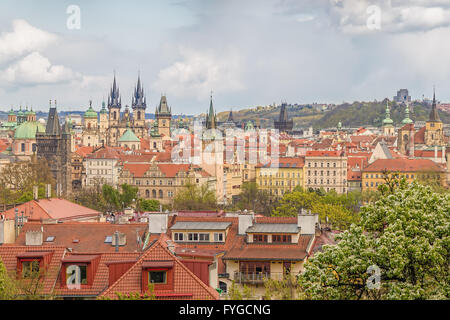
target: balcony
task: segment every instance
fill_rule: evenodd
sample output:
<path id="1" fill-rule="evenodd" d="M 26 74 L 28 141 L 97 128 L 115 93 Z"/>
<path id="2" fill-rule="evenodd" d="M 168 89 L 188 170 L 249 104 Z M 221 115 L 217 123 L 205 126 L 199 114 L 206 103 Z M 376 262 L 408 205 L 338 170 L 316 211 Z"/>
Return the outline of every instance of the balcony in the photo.
<path id="1" fill-rule="evenodd" d="M 234 275 L 234 279 L 235 283 L 250 284 L 263 284 L 266 279 L 270 279 L 278 281 L 285 280 L 285 279 L 290 280 L 294 283 L 296 282 L 298 274 L 294 274 L 276 273 L 272 272 L 272 273 L 261 272 L 257 273 L 253 273 L 235 272 Z"/>

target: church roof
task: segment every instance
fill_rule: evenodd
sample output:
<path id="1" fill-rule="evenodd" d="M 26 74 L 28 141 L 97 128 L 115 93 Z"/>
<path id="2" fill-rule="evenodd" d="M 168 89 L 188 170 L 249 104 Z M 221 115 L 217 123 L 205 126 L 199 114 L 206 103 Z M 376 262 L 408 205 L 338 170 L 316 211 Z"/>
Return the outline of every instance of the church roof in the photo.
<path id="1" fill-rule="evenodd" d="M 435 94 L 434 92 L 433 97 L 432 109 L 429 116 L 429 122 L 441 122 L 437 109 L 436 104 Z"/>
<path id="2" fill-rule="evenodd" d="M 140 140 L 129 127 L 124 134 L 119 138 L 119 142 L 140 142 Z"/>
<path id="3" fill-rule="evenodd" d="M 35 139 L 36 137 L 36 133 L 44 133 L 45 129 L 43 125 L 36 121 L 32 121 L 34 122 L 25 122 L 18 126 L 15 131 L 14 139 Z"/>
<path id="4" fill-rule="evenodd" d="M 92 105 L 90 105 L 89 109 L 85 112 L 84 117 L 85 118 L 97 118 L 98 116 L 97 112 L 92 108 Z"/>

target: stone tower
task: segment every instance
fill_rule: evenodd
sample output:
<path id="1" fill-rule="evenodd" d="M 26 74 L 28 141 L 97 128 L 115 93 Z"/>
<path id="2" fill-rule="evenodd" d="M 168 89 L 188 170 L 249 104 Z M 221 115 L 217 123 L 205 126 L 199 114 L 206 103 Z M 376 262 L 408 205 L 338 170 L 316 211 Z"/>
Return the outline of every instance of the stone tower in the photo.
<path id="1" fill-rule="evenodd" d="M 70 192 L 71 188 L 71 136 L 70 129 L 66 123 L 63 131 L 60 125 L 55 100 L 55 105 L 53 108 L 50 104 L 49 116 L 47 121 L 45 133 L 36 133 L 37 157 L 46 159 L 56 183 L 56 196 L 65 196 Z"/>
<path id="2" fill-rule="evenodd" d="M 135 88 L 132 100 L 133 118 L 133 124 L 136 126 L 145 126 L 145 111 L 147 106 L 146 103 L 146 97 L 145 97 L 143 88 L 141 84 L 140 76 L 138 76 L 138 79 L 137 84 Z"/>
<path id="3" fill-rule="evenodd" d="M 428 146 L 444 146 L 445 144 L 444 138 L 443 123 L 440 118 L 437 109 L 435 94 L 434 91 L 433 98 L 432 109 L 429 116 L 429 120 L 426 122 L 425 139 L 425 144 Z"/>
<path id="4" fill-rule="evenodd" d="M 279 121 L 275 121 L 274 124 L 275 129 L 279 130 L 279 132 L 288 132 L 292 131 L 293 127 L 293 120 L 288 120 L 288 116 L 286 108 L 287 107 L 287 103 L 282 103 L 279 117 Z"/>
<path id="5" fill-rule="evenodd" d="M 160 102 L 159 106 L 156 109 L 155 113 L 156 119 L 158 126 L 158 133 L 161 135 L 165 135 L 166 137 L 170 137 L 171 135 L 171 120 L 172 118 L 171 109 L 168 105 L 166 96 L 162 96 Z"/>

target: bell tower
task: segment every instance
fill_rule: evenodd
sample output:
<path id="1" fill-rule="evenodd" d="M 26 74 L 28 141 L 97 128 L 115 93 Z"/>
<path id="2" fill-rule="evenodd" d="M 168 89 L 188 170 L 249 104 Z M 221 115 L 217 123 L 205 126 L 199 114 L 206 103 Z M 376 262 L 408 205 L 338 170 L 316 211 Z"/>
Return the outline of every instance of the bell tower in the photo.
<path id="1" fill-rule="evenodd" d="M 132 100 L 133 118 L 133 122 L 134 126 L 145 126 L 145 111 L 147 106 L 146 103 L 146 97 L 145 97 L 143 88 L 141 84 L 140 76 L 139 74 L 137 84 L 135 88 Z"/>

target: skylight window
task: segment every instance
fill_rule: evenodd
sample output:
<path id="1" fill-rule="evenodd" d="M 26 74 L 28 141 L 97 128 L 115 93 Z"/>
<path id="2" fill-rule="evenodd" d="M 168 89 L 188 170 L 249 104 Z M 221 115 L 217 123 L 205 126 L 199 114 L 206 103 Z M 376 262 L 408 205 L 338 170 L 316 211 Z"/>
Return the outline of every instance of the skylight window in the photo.
<path id="1" fill-rule="evenodd" d="M 48 242 L 53 242 L 55 240 L 55 236 L 48 236 L 45 241 Z"/>
<path id="2" fill-rule="evenodd" d="M 79 239 L 73 239 L 73 243 L 79 243 Z"/>
<path id="3" fill-rule="evenodd" d="M 112 236 L 106 236 L 104 243 L 112 243 Z"/>

